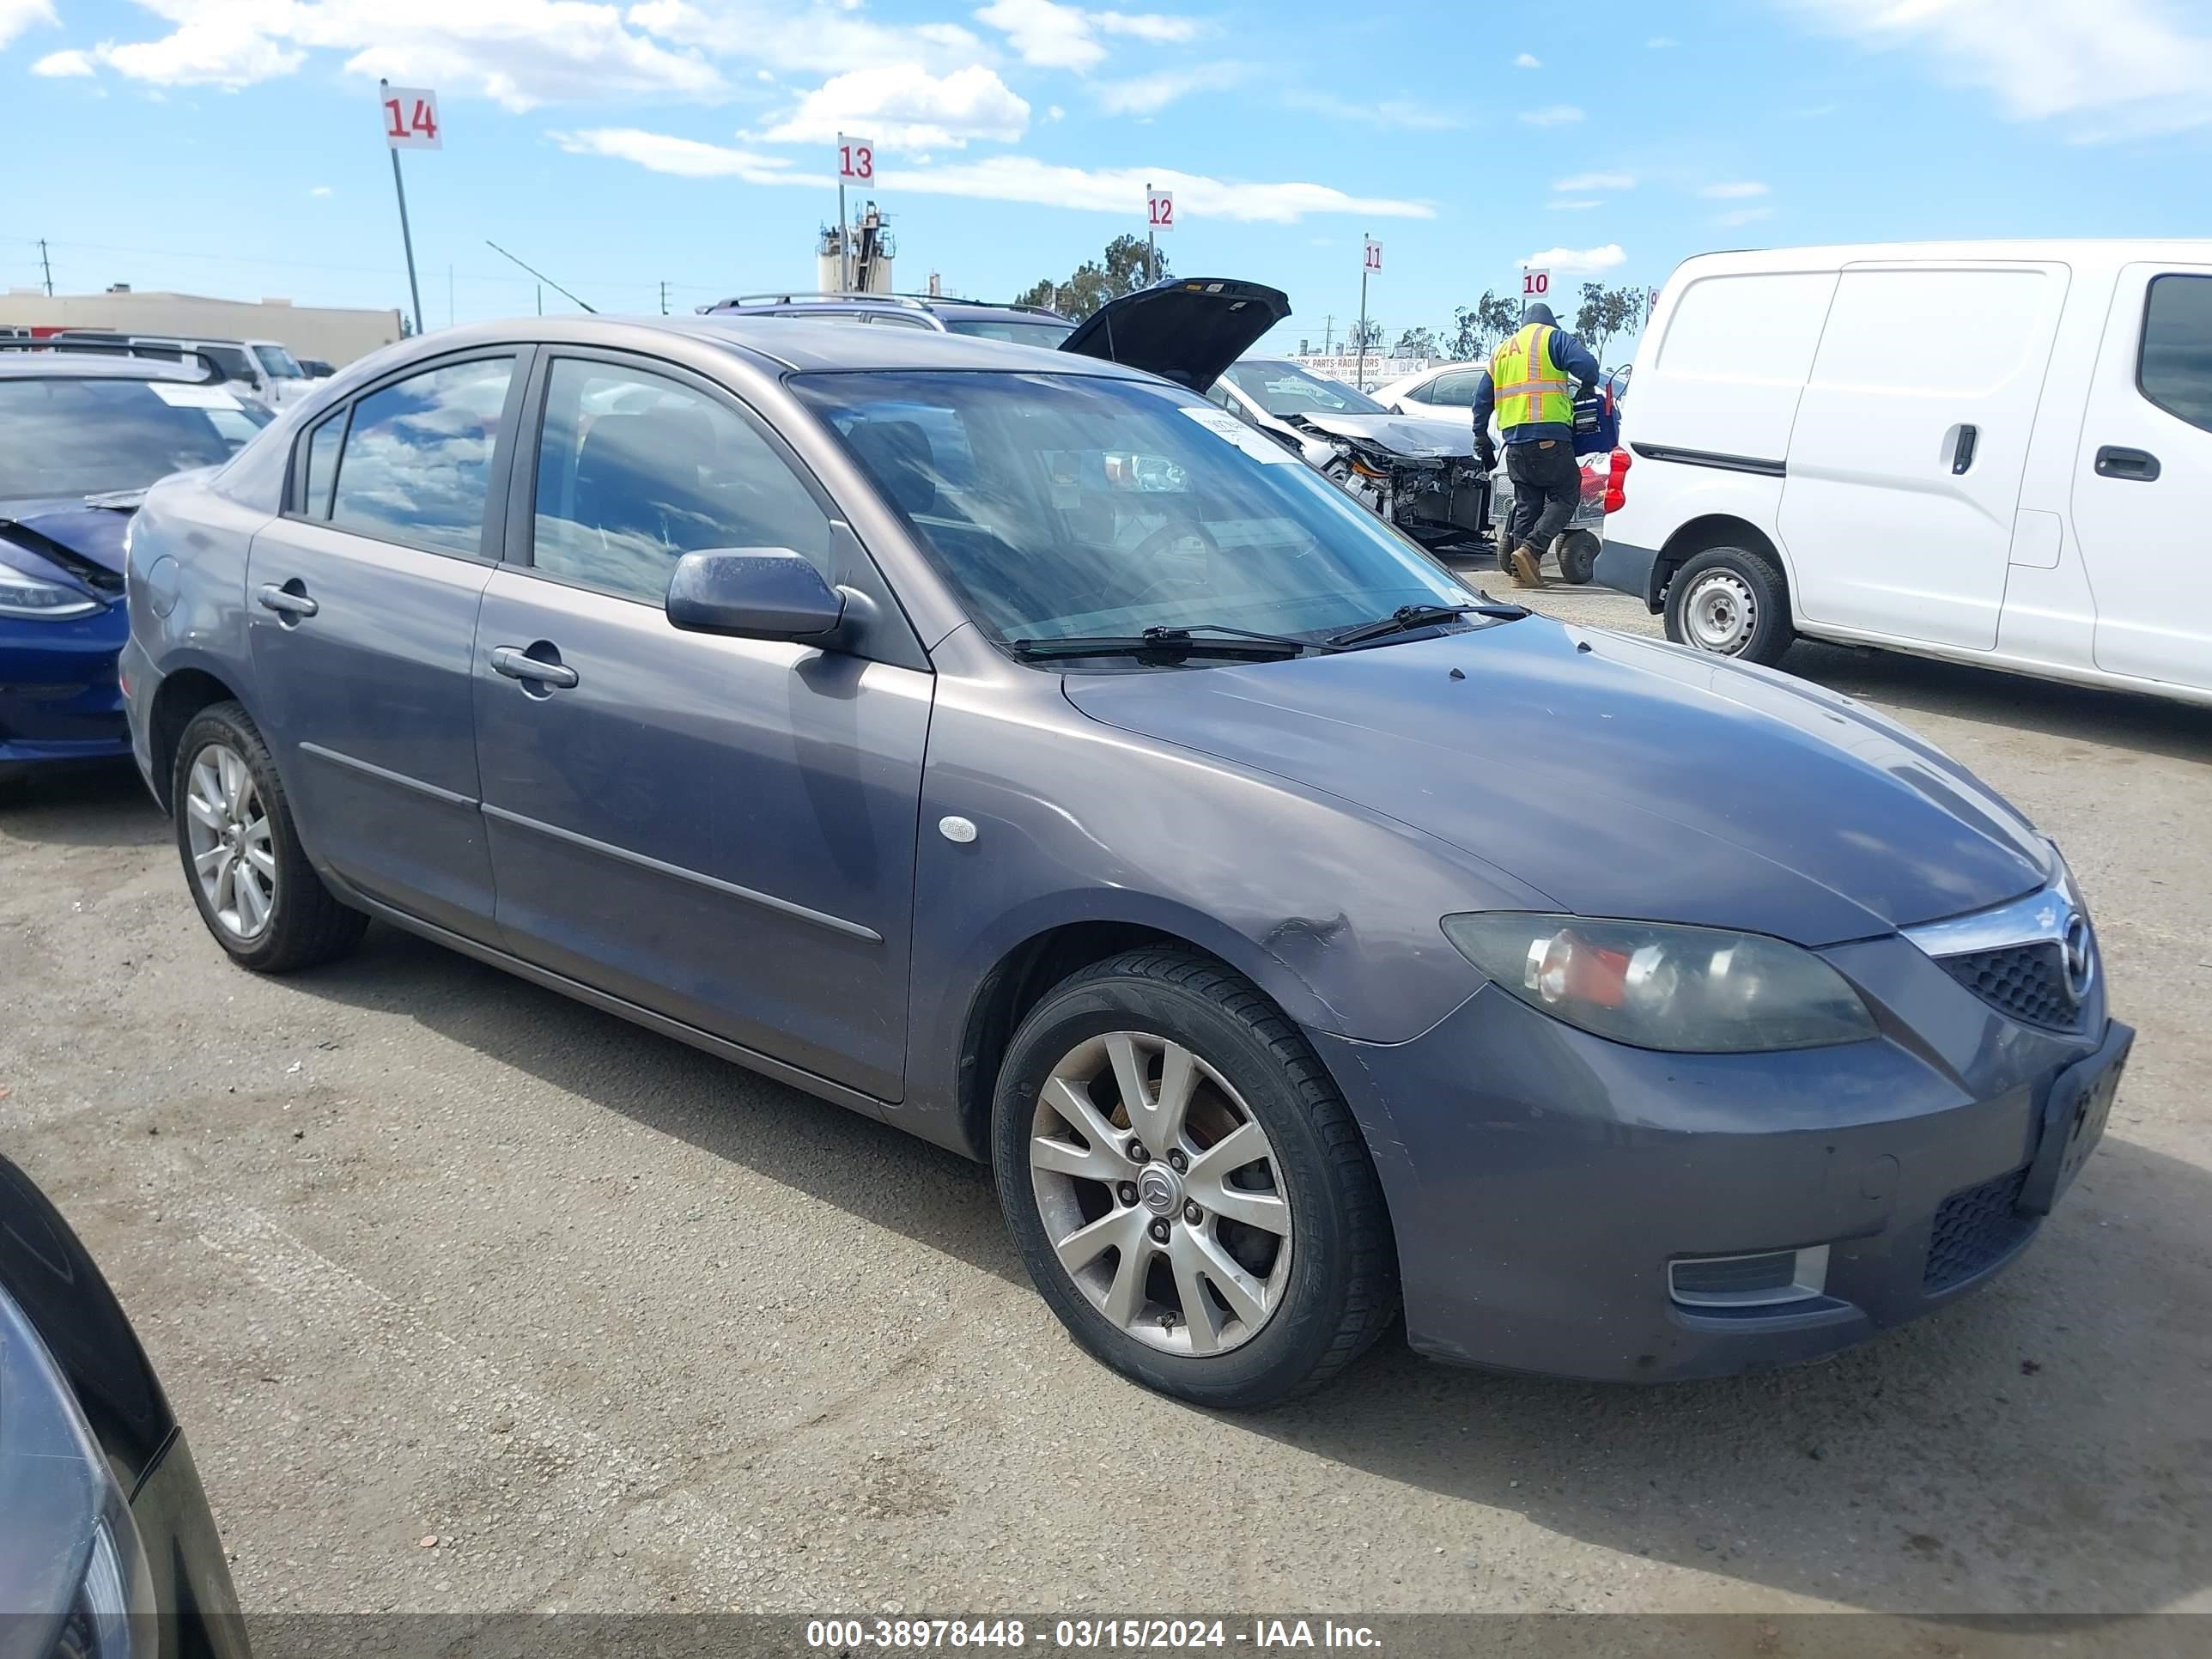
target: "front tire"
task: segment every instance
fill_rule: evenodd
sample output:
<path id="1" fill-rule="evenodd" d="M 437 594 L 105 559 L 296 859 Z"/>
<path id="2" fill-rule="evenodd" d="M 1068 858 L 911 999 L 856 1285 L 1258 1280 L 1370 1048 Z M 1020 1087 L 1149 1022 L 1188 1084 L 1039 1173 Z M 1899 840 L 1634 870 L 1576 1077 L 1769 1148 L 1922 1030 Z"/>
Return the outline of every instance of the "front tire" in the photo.
<path id="1" fill-rule="evenodd" d="M 1324 1385 L 1373 1342 L 1396 1311 L 1396 1265 L 1382 1195 L 1358 1125 L 1303 1035 L 1248 981 L 1195 951 L 1161 947 L 1132 951 L 1080 971 L 1046 994 L 1015 1032 L 1000 1071 L 993 1121 L 994 1168 L 1000 1202 L 1015 1244 L 1040 1292 L 1078 1341 L 1099 1360 L 1146 1386 L 1202 1407 L 1262 1409 Z"/>
<path id="2" fill-rule="evenodd" d="M 368 917 L 340 903 L 325 887 L 300 844 L 281 779 L 265 743 L 242 705 L 230 701 L 204 708 L 187 725 L 176 750 L 172 787 L 177 843 L 189 890 L 210 932 L 239 964 L 262 973 L 285 974 L 341 957 L 358 945 Z"/>
<path id="3" fill-rule="evenodd" d="M 1668 639 L 1717 655 L 1772 666 L 1779 661 L 1795 638 L 1786 581 L 1781 571 L 1765 553 L 1741 547 L 1719 546 L 1698 553 L 1674 573 L 1669 583 L 1665 605 L 1665 629 Z"/>

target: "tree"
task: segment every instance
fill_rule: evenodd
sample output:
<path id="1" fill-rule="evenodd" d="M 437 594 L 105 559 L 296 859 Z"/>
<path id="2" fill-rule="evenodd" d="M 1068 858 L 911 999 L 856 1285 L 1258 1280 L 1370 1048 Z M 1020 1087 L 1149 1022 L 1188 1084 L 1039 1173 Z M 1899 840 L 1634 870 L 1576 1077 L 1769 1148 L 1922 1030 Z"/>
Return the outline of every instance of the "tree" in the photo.
<path id="1" fill-rule="evenodd" d="M 1512 331 L 1518 323 L 1518 308 L 1510 298 L 1487 289 L 1474 307 L 1455 307 L 1453 325 L 1440 343 L 1443 354 L 1455 361 L 1473 361 L 1486 356 L 1496 343 Z"/>
<path id="2" fill-rule="evenodd" d="M 1575 332 L 1601 361 L 1607 342 L 1618 335 L 1638 329 L 1643 321 L 1645 295 L 1642 286 L 1609 288 L 1599 282 L 1586 282 L 1582 288 L 1582 303 L 1576 315 Z"/>
<path id="3" fill-rule="evenodd" d="M 1106 245 L 1102 259 L 1085 260 L 1062 283 L 1042 280 L 1019 295 L 1016 303 L 1044 306 L 1080 322 L 1109 301 L 1149 286 L 1152 279 L 1147 270 L 1147 245 L 1144 239 L 1124 234 Z M 1167 272 L 1168 257 L 1163 249 L 1157 257 L 1162 276 Z"/>
<path id="4" fill-rule="evenodd" d="M 1433 359 L 1440 355 L 1441 349 L 1434 331 L 1425 327 L 1416 327 L 1404 331 L 1399 338 L 1393 355 L 1400 357 Z"/>
<path id="5" fill-rule="evenodd" d="M 1370 353 L 1379 352 L 1382 343 L 1383 331 L 1379 321 L 1370 319 L 1354 323 L 1347 336 L 1346 349 L 1355 353 L 1363 349 Z"/>

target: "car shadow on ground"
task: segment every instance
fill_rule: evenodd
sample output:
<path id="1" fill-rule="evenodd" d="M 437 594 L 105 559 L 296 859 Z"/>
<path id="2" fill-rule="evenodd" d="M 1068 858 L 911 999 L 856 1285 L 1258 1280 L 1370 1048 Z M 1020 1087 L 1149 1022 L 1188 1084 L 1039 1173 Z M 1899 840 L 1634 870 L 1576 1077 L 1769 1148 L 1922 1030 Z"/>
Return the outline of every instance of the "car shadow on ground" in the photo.
<path id="1" fill-rule="evenodd" d="M 153 844 L 167 838 L 169 828 L 130 760 L 120 761 L 58 768 L 0 786 L 0 838 L 86 848 L 118 848 Z"/>
<path id="2" fill-rule="evenodd" d="M 2168 1606 L 2212 1582 L 2199 1540 L 2212 1500 L 2203 1267 L 2212 1258 L 2212 1176 L 2115 1134 L 2026 1257 L 1978 1295 L 1820 1365 L 1720 1381 L 1657 1386 L 1597 1385 L 1455 1370 L 1419 1359 L 1395 1329 L 1344 1378 L 1315 1398 L 1269 1414 L 1222 1419 L 1220 1431 L 1278 1441 L 1421 1492 L 1522 1514 L 1543 1528 L 1616 1552 L 1848 1605 L 1943 1613 L 2132 1611 Z M 1020 1286 L 1028 1281 L 1004 1234 L 989 1175 L 964 1159 L 412 937 L 378 927 L 357 957 L 293 982 L 317 997 L 399 1015 L 568 1092 Z M 2109 1601 L 2081 1606 L 2085 1582 Z"/>

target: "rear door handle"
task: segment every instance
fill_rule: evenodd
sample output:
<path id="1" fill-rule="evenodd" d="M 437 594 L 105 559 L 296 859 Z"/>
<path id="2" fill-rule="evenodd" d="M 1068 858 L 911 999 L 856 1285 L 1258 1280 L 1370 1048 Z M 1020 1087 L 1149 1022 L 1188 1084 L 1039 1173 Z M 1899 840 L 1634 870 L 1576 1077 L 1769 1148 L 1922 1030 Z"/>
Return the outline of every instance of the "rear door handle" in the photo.
<path id="1" fill-rule="evenodd" d="M 296 578 L 295 586 L 281 586 L 266 583 L 258 588 L 256 599 L 261 606 L 288 618 L 296 619 L 314 617 L 319 611 L 319 603 L 301 591 L 296 591 Z"/>
<path id="2" fill-rule="evenodd" d="M 2156 457 L 2145 451 L 2128 447 L 2104 446 L 2095 453 L 2094 471 L 2098 476 L 2118 479 L 2148 482 L 2156 480 L 2160 475 L 2160 464 Z"/>
<path id="3" fill-rule="evenodd" d="M 1952 471 L 1954 475 L 1965 474 L 1971 467 L 1975 456 L 1978 437 L 1978 428 L 1970 423 L 1960 426 L 1955 447 Z"/>
<path id="4" fill-rule="evenodd" d="M 523 648 L 503 646 L 492 648 L 489 658 L 495 672 L 506 677 L 551 688 L 571 689 L 580 684 L 578 672 L 558 661 L 549 661 L 532 656 Z"/>

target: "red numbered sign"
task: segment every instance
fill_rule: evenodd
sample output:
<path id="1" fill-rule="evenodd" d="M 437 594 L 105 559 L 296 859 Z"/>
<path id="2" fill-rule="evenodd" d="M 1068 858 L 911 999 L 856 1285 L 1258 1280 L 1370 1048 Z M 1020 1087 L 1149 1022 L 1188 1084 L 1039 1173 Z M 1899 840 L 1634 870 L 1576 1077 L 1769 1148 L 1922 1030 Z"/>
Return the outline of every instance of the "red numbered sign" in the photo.
<path id="1" fill-rule="evenodd" d="M 1382 269 L 1382 247 L 1380 242 L 1370 238 L 1364 241 L 1364 270 L 1370 273 L 1379 273 Z"/>
<path id="2" fill-rule="evenodd" d="M 1148 224 L 1155 232 L 1173 229 L 1176 224 L 1172 191 L 1160 191 L 1148 193 Z"/>
<path id="3" fill-rule="evenodd" d="M 875 145 L 872 140 L 841 136 L 838 142 L 839 177 L 841 180 L 865 185 L 872 184 L 875 179 Z"/>
<path id="4" fill-rule="evenodd" d="M 1548 297 L 1550 277 L 1549 269 L 1539 268 L 1524 269 L 1522 287 L 1525 300 L 1543 300 Z"/>
<path id="5" fill-rule="evenodd" d="M 380 87 L 380 113 L 387 145 L 392 149 L 441 149 L 441 127 L 438 118 L 436 93 L 432 89 L 404 88 L 384 84 Z"/>

